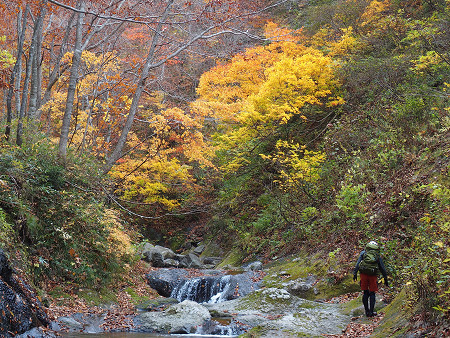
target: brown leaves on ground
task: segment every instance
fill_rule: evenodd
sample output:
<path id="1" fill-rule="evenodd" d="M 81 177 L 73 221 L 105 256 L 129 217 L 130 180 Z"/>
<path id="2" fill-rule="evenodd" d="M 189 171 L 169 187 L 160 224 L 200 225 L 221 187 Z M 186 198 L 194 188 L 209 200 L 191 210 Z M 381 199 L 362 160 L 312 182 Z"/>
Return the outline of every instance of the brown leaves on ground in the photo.
<path id="1" fill-rule="evenodd" d="M 65 287 L 64 292 L 71 297 L 63 297 L 52 299 L 48 311 L 49 318 L 53 321 L 60 317 L 70 316 L 76 313 L 81 313 L 85 315 L 93 315 L 104 316 L 104 323 L 100 326 L 106 331 L 127 331 L 133 327 L 132 319 L 136 312 L 136 308 L 129 293 L 126 290 L 132 285 L 133 292 L 139 297 L 143 298 L 153 298 L 157 297 L 156 292 L 150 288 L 142 277 L 149 269 L 140 262 L 129 272 L 129 280 L 124 280 L 114 286 L 117 290 L 114 292 L 118 301 L 108 307 L 96 306 L 91 304 L 76 293 L 79 290 L 71 290 Z M 58 285 L 51 285 L 47 291 L 49 292 Z"/>
<path id="2" fill-rule="evenodd" d="M 378 326 L 379 322 L 383 319 L 383 315 L 379 315 L 371 318 L 364 319 L 364 316 L 354 318 L 352 322 L 347 325 L 347 326 L 341 335 L 325 335 L 325 337 L 332 338 L 346 338 L 363 337 L 371 335 L 376 327 Z"/>

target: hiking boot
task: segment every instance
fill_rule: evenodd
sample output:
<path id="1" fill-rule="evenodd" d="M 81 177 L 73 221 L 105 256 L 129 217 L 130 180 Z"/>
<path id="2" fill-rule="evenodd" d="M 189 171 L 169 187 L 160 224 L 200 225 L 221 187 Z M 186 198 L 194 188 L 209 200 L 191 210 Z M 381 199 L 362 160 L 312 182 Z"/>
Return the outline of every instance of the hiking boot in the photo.
<path id="1" fill-rule="evenodd" d="M 369 313 L 368 317 L 373 317 L 377 316 L 377 312 L 373 312 Z"/>

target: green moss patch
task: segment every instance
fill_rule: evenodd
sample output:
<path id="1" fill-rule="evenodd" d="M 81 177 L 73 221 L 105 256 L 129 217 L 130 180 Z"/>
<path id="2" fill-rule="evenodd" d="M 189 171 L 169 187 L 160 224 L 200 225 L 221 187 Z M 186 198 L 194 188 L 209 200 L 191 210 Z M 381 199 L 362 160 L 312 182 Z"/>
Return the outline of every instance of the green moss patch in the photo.
<path id="1" fill-rule="evenodd" d="M 352 277 L 349 273 L 346 277 L 338 282 L 327 272 L 335 268 L 335 264 L 334 260 L 324 258 L 323 254 L 319 253 L 311 257 L 306 254 L 270 264 L 266 271 L 267 274 L 263 281 L 264 286 L 269 287 L 284 288 L 286 283 L 302 278 L 306 278 L 310 275 L 316 276 L 317 282 L 312 289 L 300 295 L 301 298 L 311 300 L 328 299 L 348 293 L 356 292 L 360 290 L 358 283 L 353 282 Z"/>
<path id="2" fill-rule="evenodd" d="M 95 306 L 107 305 L 117 303 L 118 300 L 115 294 L 115 291 L 107 288 L 103 288 L 99 291 L 87 289 L 80 290 L 78 293 L 79 297 L 84 299 L 89 304 Z"/>
<path id="3" fill-rule="evenodd" d="M 403 336 L 404 333 L 408 331 L 409 327 L 409 319 L 413 309 L 407 308 L 407 288 L 404 288 L 395 298 L 389 305 L 384 308 L 384 317 L 377 327 L 374 331 L 371 337 L 381 338 L 388 337 L 398 337 Z"/>

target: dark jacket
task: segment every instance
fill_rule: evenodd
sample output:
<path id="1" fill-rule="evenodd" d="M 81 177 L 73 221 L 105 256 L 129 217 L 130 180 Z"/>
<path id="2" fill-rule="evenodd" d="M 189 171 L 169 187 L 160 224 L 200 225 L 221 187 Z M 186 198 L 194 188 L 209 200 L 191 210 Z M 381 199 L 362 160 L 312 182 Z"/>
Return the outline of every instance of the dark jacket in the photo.
<path id="1" fill-rule="evenodd" d="M 379 257 L 378 262 L 378 267 L 386 283 L 387 283 L 387 273 L 385 268 L 384 263 L 381 257 Z M 356 275 L 359 269 L 359 266 L 363 258 L 364 254 L 367 251 L 363 250 L 360 254 L 355 267 L 353 271 L 353 274 Z"/>

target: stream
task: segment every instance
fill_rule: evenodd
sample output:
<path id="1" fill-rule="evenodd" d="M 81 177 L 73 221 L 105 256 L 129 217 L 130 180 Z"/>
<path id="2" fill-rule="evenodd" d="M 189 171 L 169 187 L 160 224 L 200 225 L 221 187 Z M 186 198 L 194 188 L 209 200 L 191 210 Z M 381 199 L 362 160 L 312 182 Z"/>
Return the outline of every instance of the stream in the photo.
<path id="1" fill-rule="evenodd" d="M 61 337 L 66 338 L 162 338 L 166 337 L 175 338 L 188 338 L 186 337 L 195 338 L 209 338 L 228 337 L 226 338 L 234 337 L 238 336 L 230 336 L 208 335 L 185 334 L 181 335 L 170 335 L 146 333 L 126 333 L 120 332 L 122 333 L 108 333 L 94 334 L 72 333 L 62 334 Z"/>
<path id="2" fill-rule="evenodd" d="M 286 289 L 270 287 L 259 288 L 258 279 L 251 273 L 244 273 L 236 275 L 226 275 L 213 271 L 208 275 L 204 273 L 200 276 L 184 277 L 185 271 L 160 269 L 153 271 L 147 278 L 151 287 L 165 295 L 144 305 L 133 320 L 135 327 L 139 332 L 89 333 L 78 333 L 81 326 L 85 332 L 98 332 L 102 321 L 97 317 L 73 315 L 66 323 L 74 325 L 68 329 L 77 332 L 62 333 L 62 337 L 69 338 L 159 338 L 185 338 L 189 337 L 200 338 L 234 337 L 256 327 L 263 333 L 262 337 L 276 337 L 283 336 L 283 332 L 298 336 L 321 337 L 325 335 L 340 335 L 351 319 L 351 314 L 343 312 L 343 308 L 338 304 L 316 302 L 303 299 L 290 293 Z M 296 281 L 303 286 L 308 281 L 300 279 Z"/>

